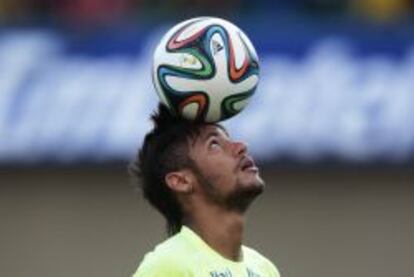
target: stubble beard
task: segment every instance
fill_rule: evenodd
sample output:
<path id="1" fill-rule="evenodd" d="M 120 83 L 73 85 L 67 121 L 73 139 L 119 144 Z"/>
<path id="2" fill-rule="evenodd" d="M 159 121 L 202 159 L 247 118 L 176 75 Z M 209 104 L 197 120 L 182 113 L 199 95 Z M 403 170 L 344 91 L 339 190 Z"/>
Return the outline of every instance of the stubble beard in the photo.
<path id="1" fill-rule="evenodd" d="M 204 190 L 207 200 L 211 203 L 221 207 L 229 211 L 234 211 L 242 213 L 245 213 L 248 208 L 255 198 L 260 195 L 263 191 L 264 187 L 264 183 L 262 179 L 257 180 L 258 184 L 251 185 L 247 186 L 243 186 L 242 184 L 237 184 L 235 189 L 231 194 L 225 195 L 220 194 L 216 187 L 220 184 L 214 184 L 214 182 L 204 175 L 198 167 L 196 167 L 192 169 L 195 174 L 198 181 Z"/>
<path id="2" fill-rule="evenodd" d="M 238 189 L 233 192 L 232 194 L 228 195 L 227 199 L 226 203 L 227 201 L 228 208 L 244 213 L 249 207 L 253 201 L 258 196 L 262 193 L 264 188 L 264 184 L 262 182 L 259 184 L 255 184 L 250 186 L 244 187 L 239 184 L 236 185 Z"/>

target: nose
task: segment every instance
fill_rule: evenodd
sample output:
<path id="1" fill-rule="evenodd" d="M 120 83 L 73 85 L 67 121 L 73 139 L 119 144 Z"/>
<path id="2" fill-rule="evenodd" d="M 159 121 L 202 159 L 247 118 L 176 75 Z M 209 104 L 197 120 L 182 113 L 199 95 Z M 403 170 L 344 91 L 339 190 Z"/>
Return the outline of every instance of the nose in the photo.
<path id="1" fill-rule="evenodd" d="M 233 153 L 237 156 L 241 156 L 247 153 L 247 145 L 243 142 L 233 142 Z"/>

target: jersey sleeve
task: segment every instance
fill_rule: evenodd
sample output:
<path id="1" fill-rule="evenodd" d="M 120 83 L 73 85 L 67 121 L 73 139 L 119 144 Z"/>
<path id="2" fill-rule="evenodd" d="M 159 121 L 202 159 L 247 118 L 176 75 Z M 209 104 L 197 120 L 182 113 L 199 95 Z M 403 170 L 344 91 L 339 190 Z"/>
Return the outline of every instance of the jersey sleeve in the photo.
<path id="1" fill-rule="evenodd" d="M 267 268 L 269 272 L 269 276 L 276 277 L 280 277 L 280 273 L 278 269 L 276 267 L 270 260 L 266 259 L 265 259 L 267 266 Z"/>
<path id="2" fill-rule="evenodd" d="M 246 255 L 251 262 L 255 264 L 262 274 L 267 277 L 281 277 L 279 271 L 272 261 L 271 261 L 255 250 L 251 248 L 244 246 L 243 245 L 243 249 L 246 254 Z"/>

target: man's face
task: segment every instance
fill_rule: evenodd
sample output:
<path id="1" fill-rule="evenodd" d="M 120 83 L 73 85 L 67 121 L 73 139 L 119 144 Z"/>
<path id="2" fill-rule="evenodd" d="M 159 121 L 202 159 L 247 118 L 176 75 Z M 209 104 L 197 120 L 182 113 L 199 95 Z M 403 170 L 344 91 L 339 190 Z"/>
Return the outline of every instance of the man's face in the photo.
<path id="1" fill-rule="evenodd" d="M 200 135 L 190 144 L 190 156 L 195 163 L 196 167 L 194 170 L 200 184 L 201 189 L 207 200 L 227 207 L 231 209 L 238 209 L 244 211 L 255 197 L 263 191 L 264 183 L 259 175 L 259 171 L 253 160 L 248 154 L 245 143 L 233 141 L 223 129 L 216 125 L 207 125 L 201 129 Z"/>

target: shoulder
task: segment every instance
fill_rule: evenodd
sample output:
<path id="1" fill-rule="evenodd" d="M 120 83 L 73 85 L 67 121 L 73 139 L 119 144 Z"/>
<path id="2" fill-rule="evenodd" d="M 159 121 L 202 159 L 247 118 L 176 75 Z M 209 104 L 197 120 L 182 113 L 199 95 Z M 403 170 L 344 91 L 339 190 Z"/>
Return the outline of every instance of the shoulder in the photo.
<path id="1" fill-rule="evenodd" d="M 280 274 L 277 268 L 274 264 L 274 263 L 264 256 L 257 251 L 253 249 L 246 246 L 243 246 L 243 252 L 245 256 L 245 259 L 259 267 L 269 273 L 269 277 L 270 276 L 280 277 Z"/>
<path id="2" fill-rule="evenodd" d="M 132 277 L 165 277 L 169 276 L 174 277 L 179 277 L 188 275 L 188 269 L 185 264 L 181 260 L 176 258 L 177 257 L 173 255 L 167 256 L 166 255 L 160 256 L 154 256 L 150 254 L 147 254 L 142 262 L 139 266 L 136 272 Z"/>
<path id="3" fill-rule="evenodd" d="M 178 276 L 186 276 L 189 270 L 187 265 L 188 259 L 188 250 L 186 245 L 184 241 L 180 240 L 178 236 L 175 236 L 168 239 L 160 244 L 152 251 L 146 254 L 133 277 L 138 277 L 151 276 L 158 277 L 169 276 L 173 277 Z"/>

